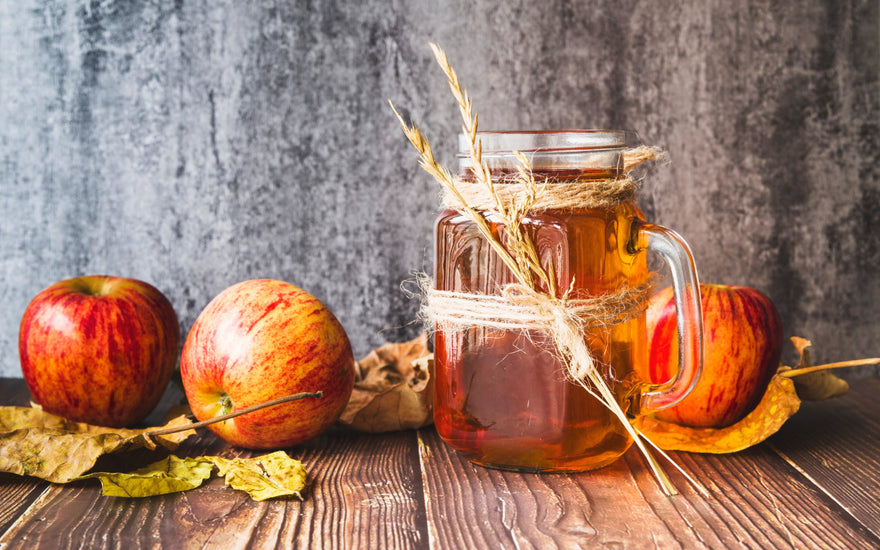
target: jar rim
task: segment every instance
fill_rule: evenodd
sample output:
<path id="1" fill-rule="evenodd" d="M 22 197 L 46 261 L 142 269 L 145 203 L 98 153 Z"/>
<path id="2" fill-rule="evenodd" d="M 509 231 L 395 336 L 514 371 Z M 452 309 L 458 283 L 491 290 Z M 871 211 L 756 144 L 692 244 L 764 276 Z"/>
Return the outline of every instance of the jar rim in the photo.
<path id="1" fill-rule="evenodd" d="M 579 130 L 533 131 L 479 131 L 476 136 L 481 141 L 483 155 L 511 154 L 515 151 L 526 153 L 549 153 L 558 154 L 626 148 L 627 132 L 623 130 L 589 129 Z M 468 155 L 471 147 L 469 134 L 461 133 L 459 137 L 459 157 Z"/>

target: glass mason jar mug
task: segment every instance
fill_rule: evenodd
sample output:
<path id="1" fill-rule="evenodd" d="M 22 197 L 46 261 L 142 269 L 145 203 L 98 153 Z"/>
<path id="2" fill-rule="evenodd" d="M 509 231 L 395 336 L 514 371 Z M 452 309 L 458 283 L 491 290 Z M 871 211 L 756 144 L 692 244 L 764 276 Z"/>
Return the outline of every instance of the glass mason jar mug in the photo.
<path id="1" fill-rule="evenodd" d="M 491 467 L 529 471 L 580 471 L 603 467 L 619 458 L 633 442 L 620 420 L 601 402 L 568 378 L 551 336 L 538 330 L 507 330 L 478 326 L 447 330 L 439 323 L 435 333 L 436 393 L 434 419 L 439 436 L 473 462 Z M 626 321 L 588 329 L 583 336 L 600 374 L 626 415 L 634 416 L 673 405 L 691 390 L 702 368 L 701 319 L 697 275 L 687 244 L 672 230 L 646 223 L 642 213 L 630 199 L 611 205 L 530 211 L 522 219 L 522 228 L 535 245 L 542 265 L 553 267 L 558 298 L 565 292 L 573 299 L 605 295 L 644 283 L 649 277 L 645 249 L 661 254 L 671 270 L 677 311 L 680 368 L 676 378 L 660 385 L 647 384 L 646 315 L 638 311 Z M 625 132 L 600 130 L 557 132 L 496 132 L 479 134 L 483 157 L 498 187 L 517 174 L 519 163 L 515 150 L 528 156 L 536 182 L 545 186 L 600 183 L 624 176 L 623 154 L 626 149 Z M 452 209 L 441 213 L 435 225 L 435 287 L 441 291 L 496 295 L 515 278 L 472 221 Z M 468 136 L 460 136 L 459 177 L 463 181 L 474 180 L 470 167 Z M 486 218 L 493 231 L 503 236 L 505 229 L 501 221 L 488 212 Z"/>

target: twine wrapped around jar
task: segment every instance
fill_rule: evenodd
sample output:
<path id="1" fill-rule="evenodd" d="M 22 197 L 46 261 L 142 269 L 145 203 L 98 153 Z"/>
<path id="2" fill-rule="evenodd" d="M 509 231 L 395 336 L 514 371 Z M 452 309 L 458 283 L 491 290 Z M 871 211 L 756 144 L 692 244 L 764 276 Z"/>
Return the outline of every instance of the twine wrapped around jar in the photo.
<path id="1" fill-rule="evenodd" d="M 555 323 L 559 317 L 568 318 L 583 331 L 595 328 L 606 327 L 631 320 L 643 311 L 654 287 L 649 280 L 637 286 L 621 288 L 614 292 L 584 299 L 572 299 L 565 297 L 552 301 L 546 300 L 547 296 L 523 285 L 514 283 L 504 286 L 500 295 L 479 294 L 439 290 L 434 287 L 429 277 L 421 282 L 421 291 L 427 297 L 422 316 L 430 326 L 442 325 L 444 329 L 453 331 L 477 326 L 499 330 L 540 330 Z"/>
<path id="2" fill-rule="evenodd" d="M 534 201 L 530 206 L 529 212 L 537 212 L 551 210 L 570 210 L 580 208 L 605 208 L 634 201 L 638 183 L 629 172 L 642 163 L 666 159 L 665 152 L 655 147 L 642 146 L 623 151 L 623 174 L 618 178 L 583 181 L 549 181 L 537 182 L 539 186 Z M 456 178 L 455 186 L 458 196 L 449 189 L 444 188 L 441 198 L 442 205 L 446 208 L 461 211 L 461 198 L 470 207 L 477 211 L 494 212 L 499 199 L 502 204 L 512 204 L 529 192 L 525 185 L 517 182 L 518 178 L 513 178 L 509 181 L 500 180 L 490 189 L 480 182 Z"/>
<path id="3" fill-rule="evenodd" d="M 570 325 L 580 336 L 588 329 L 610 326 L 628 321 L 644 311 L 652 290 L 652 283 L 647 280 L 634 287 L 622 287 L 610 292 L 583 298 L 570 298 L 567 293 L 559 298 L 541 293 L 521 283 L 506 284 L 500 295 L 490 295 L 438 290 L 428 278 L 422 278 L 420 285 L 424 298 L 421 315 L 430 327 L 440 326 L 451 331 L 480 327 L 502 330 L 543 331 L 554 335 L 553 326 Z M 623 174 L 618 178 L 585 181 L 539 182 L 536 192 L 515 181 L 501 183 L 488 188 L 481 183 L 455 180 L 457 194 L 446 188 L 443 197 L 444 206 L 464 213 L 461 203 L 462 198 L 472 210 L 497 214 L 497 204 L 517 204 L 529 191 L 534 193 L 528 212 L 548 210 L 570 210 L 578 208 L 609 208 L 634 200 L 638 183 L 630 174 L 635 167 L 645 162 L 665 158 L 665 153 L 658 148 L 644 146 L 623 151 Z M 568 362 L 570 377 L 574 380 L 581 379 L 594 362 L 592 355 L 588 354 L 575 362 Z M 571 342 L 562 345 L 566 350 L 575 347 Z"/>

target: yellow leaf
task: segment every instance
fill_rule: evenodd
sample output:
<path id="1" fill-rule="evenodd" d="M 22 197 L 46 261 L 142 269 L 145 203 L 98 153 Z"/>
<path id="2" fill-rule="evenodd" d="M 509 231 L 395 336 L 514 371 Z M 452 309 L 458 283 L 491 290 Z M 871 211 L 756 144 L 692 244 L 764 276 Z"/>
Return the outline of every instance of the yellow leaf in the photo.
<path id="1" fill-rule="evenodd" d="M 279 451 L 259 457 L 230 459 L 214 456 L 203 456 L 195 458 L 179 458 L 173 455 L 130 473 L 99 472 L 82 476 L 76 479 L 100 479 L 104 496 L 135 497 L 144 497 L 184 491 L 198 487 L 211 476 L 214 466 L 218 467 L 218 474 L 225 479 L 226 485 L 235 489 L 245 491 L 256 501 L 293 496 L 302 500 L 302 494 L 306 486 L 307 472 L 300 461 L 292 459 L 283 451 Z"/>
<path id="2" fill-rule="evenodd" d="M 202 457 L 213 460 L 219 471 L 220 475 L 225 477 L 226 484 L 235 489 L 245 491 L 255 500 L 260 501 L 272 498 L 294 496 L 302 500 L 302 493 L 306 486 L 307 471 L 300 461 L 292 459 L 283 451 L 279 451 L 259 457 L 226 459 L 221 457 Z"/>
<path id="3" fill-rule="evenodd" d="M 159 428 L 137 429 L 116 429 L 75 422 L 47 413 L 39 408 L 17 407 L 0 407 L 0 472 L 32 476 L 58 483 L 67 483 L 92 468 L 99 457 L 105 454 L 141 448 L 155 449 L 157 444 L 170 450 L 176 449 L 179 443 L 196 432 L 191 430 L 160 436 L 150 436 L 151 432 Z M 174 419 L 161 428 L 183 427 L 192 423 L 185 417 L 181 416 Z"/>
<path id="4" fill-rule="evenodd" d="M 131 497 L 144 497 L 184 491 L 198 487 L 211 476 L 214 465 L 212 461 L 201 458 L 181 458 L 171 455 L 164 459 L 129 473 L 115 473 L 101 472 L 84 475 L 76 479 L 88 479 L 95 478 L 100 479 L 104 496 Z"/>
<path id="5" fill-rule="evenodd" d="M 664 421 L 651 417 L 640 417 L 634 421 L 634 426 L 646 437 L 663 450 L 671 450 L 719 454 L 736 452 L 760 443 L 773 434 L 799 409 L 800 402 L 793 383 L 790 379 L 780 374 L 781 370 L 772 379 L 761 401 L 748 415 L 738 422 L 725 428 L 691 428 Z"/>
<path id="6" fill-rule="evenodd" d="M 708 453 L 732 453 L 756 445 L 775 433 L 799 409 L 801 400 L 820 400 L 841 395 L 848 390 L 847 382 L 831 374 L 827 370 L 855 366 L 880 364 L 880 358 L 863 359 L 813 366 L 810 357 L 811 341 L 795 336 L 790 339 L 800 354 L 800 362 L 793 368 L 781 365 L 772 379 L 760 403 L 742 420 L 725 428 L 691 428 L 649 417 L 641 417 L 634 420 L 632 424 L 661 449 Z"/>

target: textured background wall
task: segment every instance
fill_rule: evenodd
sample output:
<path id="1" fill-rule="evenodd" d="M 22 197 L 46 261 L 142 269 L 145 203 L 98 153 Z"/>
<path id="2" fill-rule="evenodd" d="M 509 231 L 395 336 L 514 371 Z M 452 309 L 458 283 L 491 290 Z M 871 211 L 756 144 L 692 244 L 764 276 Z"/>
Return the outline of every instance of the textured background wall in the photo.
<path id="1" fill-rule="evenodd" d="M 451 160 L 458 124 L 453 104 L 426 41 L 441 43 L 474 97 L 484 129 L 614 127 L 637 130 L 646 142 L 667 147 L 673 163 L 652 172 L 640 196 L 649 218 L 678 229 L 693 246 L 704 281 L 755 286 L 769 294 L 781 310 L 786 333 L 811 337 L 819 361 L 880 355 L 880 101 L 879 0 L 732 1 L 504 1 L 404 0 L 239 2 L 231 0 L 74 1 L 0 0 L 0 375 L 19 376 L 16 341 L 20 317 L 31 297 L 55 280 L 81 274 L 108 273 L 145 279 L 166 292 L 177 310 L 185 333 L 210 298 L 233 282 L 256 277 L 281 278 L 302 286 L 329 304 L 350 333 L 358 357 L 381 342 L 415 335 L 415 303 L 403 297 L 398 284 L 414 270 L 431 269 L 431 228 L 436 209 L 436 186 L 418 167 L 387 106 L 387 97 L 412 112 L 447 162 Z M 863 369 L 848 376 L 864 376 L 877 370 Z"/>

